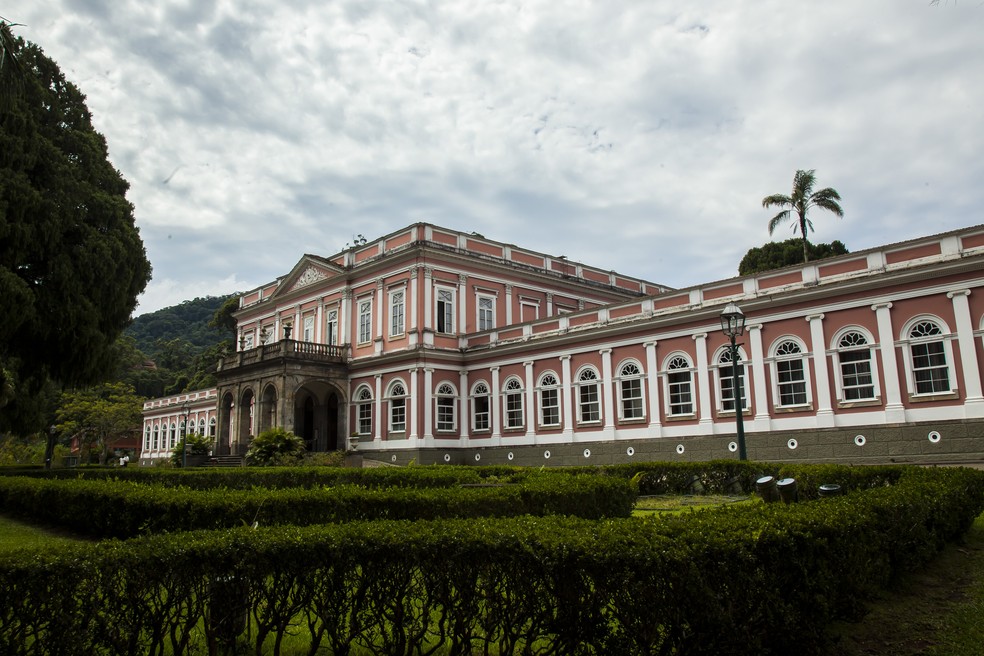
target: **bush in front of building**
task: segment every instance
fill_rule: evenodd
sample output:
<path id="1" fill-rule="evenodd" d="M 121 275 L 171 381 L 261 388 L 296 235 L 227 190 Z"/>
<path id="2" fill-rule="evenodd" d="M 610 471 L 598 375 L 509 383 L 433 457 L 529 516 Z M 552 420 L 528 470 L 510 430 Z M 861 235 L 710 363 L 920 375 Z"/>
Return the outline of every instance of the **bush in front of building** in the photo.
<path id="1" fill-rule="evenodd" d="M 984 507 L 984 473 L 967 469 L 911 469 L 902 469 L 894 484 L 807 503 L 732 505 L 658 520 L 612 519 L 594 521 L 561 516 L 364 522 L 154 535 L 126 541 L 0 556 L 0 652 L 21 653 L 26 635 L 40 653 L 199 653 L 203 645 L 251 641 L 253 651 L 269 653 L 302 626 L 311 653 L 422 653 L 439 646 L 443 653 L 641 654 L 682 653 L 823 653 L 826 627 L 832 620 L 854 615 L 865 596 L 932 557 L 943 543 L 957 539 Z"/>
<path id="2" fill-rule="evenodd" d="M 252 466 L 279 466 L 300 464 L 305 452 L 304 440 L 292 432 L 279 427 L 274 427 L 262 432 L 251 441 L 245 457 L 246 464 Z"/>
<path id="3" fill-rule="evenodd" d="M 209 455 L 212 448 L 212 440 L 207 436 L 196 433 L 181 437 L 171 452 L 170 462 L 175 467 L 182 467 L 186 462 L 186 457 L 199 457 Z"/>

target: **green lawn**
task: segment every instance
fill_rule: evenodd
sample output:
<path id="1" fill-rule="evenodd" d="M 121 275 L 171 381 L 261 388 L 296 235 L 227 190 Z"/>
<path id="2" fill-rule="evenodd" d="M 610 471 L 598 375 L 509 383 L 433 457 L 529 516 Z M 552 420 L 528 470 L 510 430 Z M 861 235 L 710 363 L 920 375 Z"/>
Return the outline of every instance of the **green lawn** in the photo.
<path id="1" fill-rule="evenodd" d="M 85 539 L 73 537 L 62 531 L 41 528 L 4 516 L 0 514 L 0 553 L 21 548 L 40 548 L 56 543 L 76 541 Z"/>

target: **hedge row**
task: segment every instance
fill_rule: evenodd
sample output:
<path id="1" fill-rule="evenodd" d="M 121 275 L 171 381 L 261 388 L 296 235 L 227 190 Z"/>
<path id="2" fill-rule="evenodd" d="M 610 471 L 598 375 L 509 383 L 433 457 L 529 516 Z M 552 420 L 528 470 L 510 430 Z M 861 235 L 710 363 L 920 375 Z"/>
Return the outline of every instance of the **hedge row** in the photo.
<path id="1" fill-rule="evenodd" d="M 231 528 L 243 525 L 308 525 L 363 520 L 392 519 L 426 519 L 561 514 L 595 519 L 630 515 L 637 496 L 630 480 L 608 477 L 533 475 L 514 485 L 447 488 L 388 488 L 370 489 L 349 485 L 310 489 L 299 488 L 283 489 L 258 488 L 251 490 L 216 489 L 205 491 L 109 480 L 51 480 L 22 477 L 0 477 L 0 511 L 100 538 L 129 538 L 145 533 Z"/>
<path id="2" fill-rule="evenodd" d="M 34 554 L 0 556 L 0 652 L 12 654 L 187 654 L 235 640 L 251 642 L 255 653 L 279 653 L 291 634 L 311 653 L 427 654 L 438 648 L 445 654 L 736 654 L 824 653 L 824 629 L 832 619 L 852 614 L 868 592 L 931 557 L 942 544 L 961 535 L 984 507 L 984 474 L 968 469 L 899 470 L 895 485 L 808 503 L 728 506 L 661 521 L 622 519 L 591 521 L 562 517 L 351 523 L 338 525 L 160 535 Z"/>
<path id="3" fill-rule="evenodd" d="M 303 488 L 345 485 L 357 485 L 369 488 L 444 488 L 487 482 L 516 483 L 532 475 L 582 476 L 587 475 L 634 479 L 642 495 L 681 494 L 699 491 L 721 493 L 734 492 L 751 493 L 757 478 L 763 475 L 797 478 L 802 495 L 814 499 L 819 485 L 833 483 L 845 489 L 865 489 L 893 483 L 899 475 L 899 468 L 891 466 L 846 467 L 839 465 L 794 465 L 720 460 L 688 463 L 650 462 L 588 467 L 563 467 L 544 470 L 511 466 L 455 466 L 441 465 L 389 468 L 290 467 L 272 468 L 203 469 L 105 468 L 56 469 L 0 468 L 0 476 L 16 475 L 55 479 L 116 480 L 204 490 L 223 488 L 237 490 Z"/>

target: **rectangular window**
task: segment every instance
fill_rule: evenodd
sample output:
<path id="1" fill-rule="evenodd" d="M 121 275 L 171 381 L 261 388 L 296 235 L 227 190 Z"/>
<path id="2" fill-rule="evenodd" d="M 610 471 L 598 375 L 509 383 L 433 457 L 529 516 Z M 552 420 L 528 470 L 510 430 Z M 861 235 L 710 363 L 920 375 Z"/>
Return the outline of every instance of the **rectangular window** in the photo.
<path id="1" fill-rule="evenodd" d="M 242 345 L 242 350 L 249 350 L 254 348 L 254 337 L 252 333 L 248 333 L 243 336 Z"/>
<path id="2" fill-rule="evenodd" d="M 495 318 L 494 314 L 495 302 L 495 298 L 490 296 L 478 296 L 478 318 L 477 316 L 478 331 L 483 331 L 490 330 L 495 328 Z"/>
<path id="3" fill-rule="evenodd" d="M 554 426 L 559 425 L 560 421 L 559 414 L 559 398 L 558 389 L 554 388 L 540 390 L 541 410 L 541 424 L 545 426 Z"/>
<path id="4" fill-rule="evenodd" d="M 839 354 L 843 388 L 844 400 L 849 401 L 871 399 L 875 397 L 871 369 L 869 349 L 854 351 L 847 351 Z"/>
<path id="5" fill-rule="evenodd" d="M 937 341 L 912 345 L 913 370 L 917 394 L 930 394 L 946 392 L 950 391 L 949 377 L 943 341 Z"/>
<path id="6" fill-rule="evenodd" d="M 622 419 L 639 419 L 643 418 L 642 384 L 640 379 L 629 379 L 621 381 L 622 406 Z"/>
<path id="7" fill-rule="evenodd" d="M 523 428 L 523 401 L 521 392 L 511 392 L 506 394 L 505 398 L 506 408 L 506 429 Z"/>
<path id="8" fill-rule="evenodd" d="M 437 397 L 437 431 L 450 432 L 455 430 L 455 399 L 451 397 Z"/>
<path id="9" fill-rule="evenodd" d="M 406 428 L 406 402 L 405 398 L 395 398 L 390 401 L 390 430 L 393 432 L 404 432 Z"/>
<path id="10" fill-rule="evenodd" d="M 358 431 L 360 435 L 369 435 L 372 430 L 372 401 L 360 403 L 358 406 Z"/>
<path id="11" fill-rule="evenodd" d="M 474 407 L 473 413 L 474 427 L 474 431 L 487 431 L 490 427 L 490 407 L 489 398 L 487 395 L 475 396 L 473 401 Z"/>
<path id="12" fill-rule="evenodd" d="M 531 302 L 521 301 L 520 304 L 520 315 L 521 313 L 520 321 L 524 322 L 536 320 L 539 318 L 539 304 Z"/>
<path id="13" fill-rule="evenodd" d="M 372 338 L 372 299 L 360 300 L 358 305 L 359 309 L 358 342 L 362 344 L 370 342 Z"/>
<path id="14" fill-rule="evenodd" d="M 436 316 L 437 322 L 436 329 L 438 333 L 447 334 L 454 334 L 454 292 L 450 290 L 438 289 L 437 294 Z"/>
<path id="15" fill-rule="evenodd" d="M 719 370 L 720 380 L 722 411 L 735 411 L 734 376 L 734 367 L 731 365 L 722 365 Z M 743 410 L 746 406 L 746 399 L 744 379 L 744 367 L 740 366 L 738 370 L 741 405 Z"/>
<path id="16" fill-rule="evenodd" d="M 580 421 L 586 423 L 600 421 L 600 410 L 598 388 L 597 383 L 583 385 L 578 388 L 579 398 L 579 411 Z"/>
<path id="17" fill-rule="evenodd" d="M 692 384 L 691 375 L 689 371 L 668 373 L 670 415 L 682 415 L 694 413 L 694 408 L 691 388 Z"/>
<path id="18" fill-rule="evenodd" d="M 329 310 L 327 313 L 326 324 L 325 343 L 331 345 L 337 344 L 338 312 L 337 310 Z"/>
<path id="19" fill-rule="evenodd" d="M 314 316 L 307 316 L 303 318 L 303 342 L 314 342 Z"/>
<path id="20" fill-rule="evenodd" d="M 405 330 L 405 294 L 403 290 L 390 292 L 390 336 L 400 336 L 404 334 Z"/>
<path id="21" fill-rule="evenodd" d="M 803 405 L 807 404 L 806 384 L 802 359 L 778 361 L 776 367 L 778 376 L 779 406 Z"/>

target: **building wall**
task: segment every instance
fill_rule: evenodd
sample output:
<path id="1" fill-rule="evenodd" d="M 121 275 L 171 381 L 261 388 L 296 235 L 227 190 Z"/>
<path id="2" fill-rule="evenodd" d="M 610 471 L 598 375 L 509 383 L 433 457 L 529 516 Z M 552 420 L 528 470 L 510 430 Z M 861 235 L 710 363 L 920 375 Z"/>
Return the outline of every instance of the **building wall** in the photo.
<path id="1" fill-rule="evenodd" d="M 291 426 L 292 395 L 303 387 L 329 381 L 341 390 L 340 421 L 367 457 L 427 460 L 444 449 L 464 457 L 545 459 L 543 449 L 567 461 L 594 457 L 629 458 L 640 456 L 728 457 L 737 425 L 730 385 L 730 343 L 720 328 L 720 312 L 729 301 L 739 303 L 747 317 L 747 331 L 738 341 L 744 403 L 742 415 L 751 457 L 766 459 L 889 460 L 896 457 L 984 458 L 984 437 L 974 436 L 984 418 L 982 367 L 984 350 L 984 227 L 977 227 L 767 273 L 675 290 L 423 224 L 327 260 L 307 256 L 279 283 L 244 296 L 239 329 L 256 343 L 264 325 L 280 340 L 286 325 L 295 326 L 291 339 L 328 343 L 325 320 L 330 309 L 338 310 L 338 342 L 351 345 L 344 369 L 322 374 L 312 365 L 297 373 L 293 387 L 281 387 L 280 425 Z M 370 339 L 359 342 L 359 301 L 371 302 Z M 489 298 L 495 327 L 479 331 L 479 302 Z M 402 294 L 403 330 L 392 330 L 396 294 Z M 240 376 L 234 366 L 219 375 L 229 382 Z M 299 335 L 296 328 L 314 323 L 319 327 Z M 925 436 L 936 431 L 945 438 L 932 441 Z"/>

